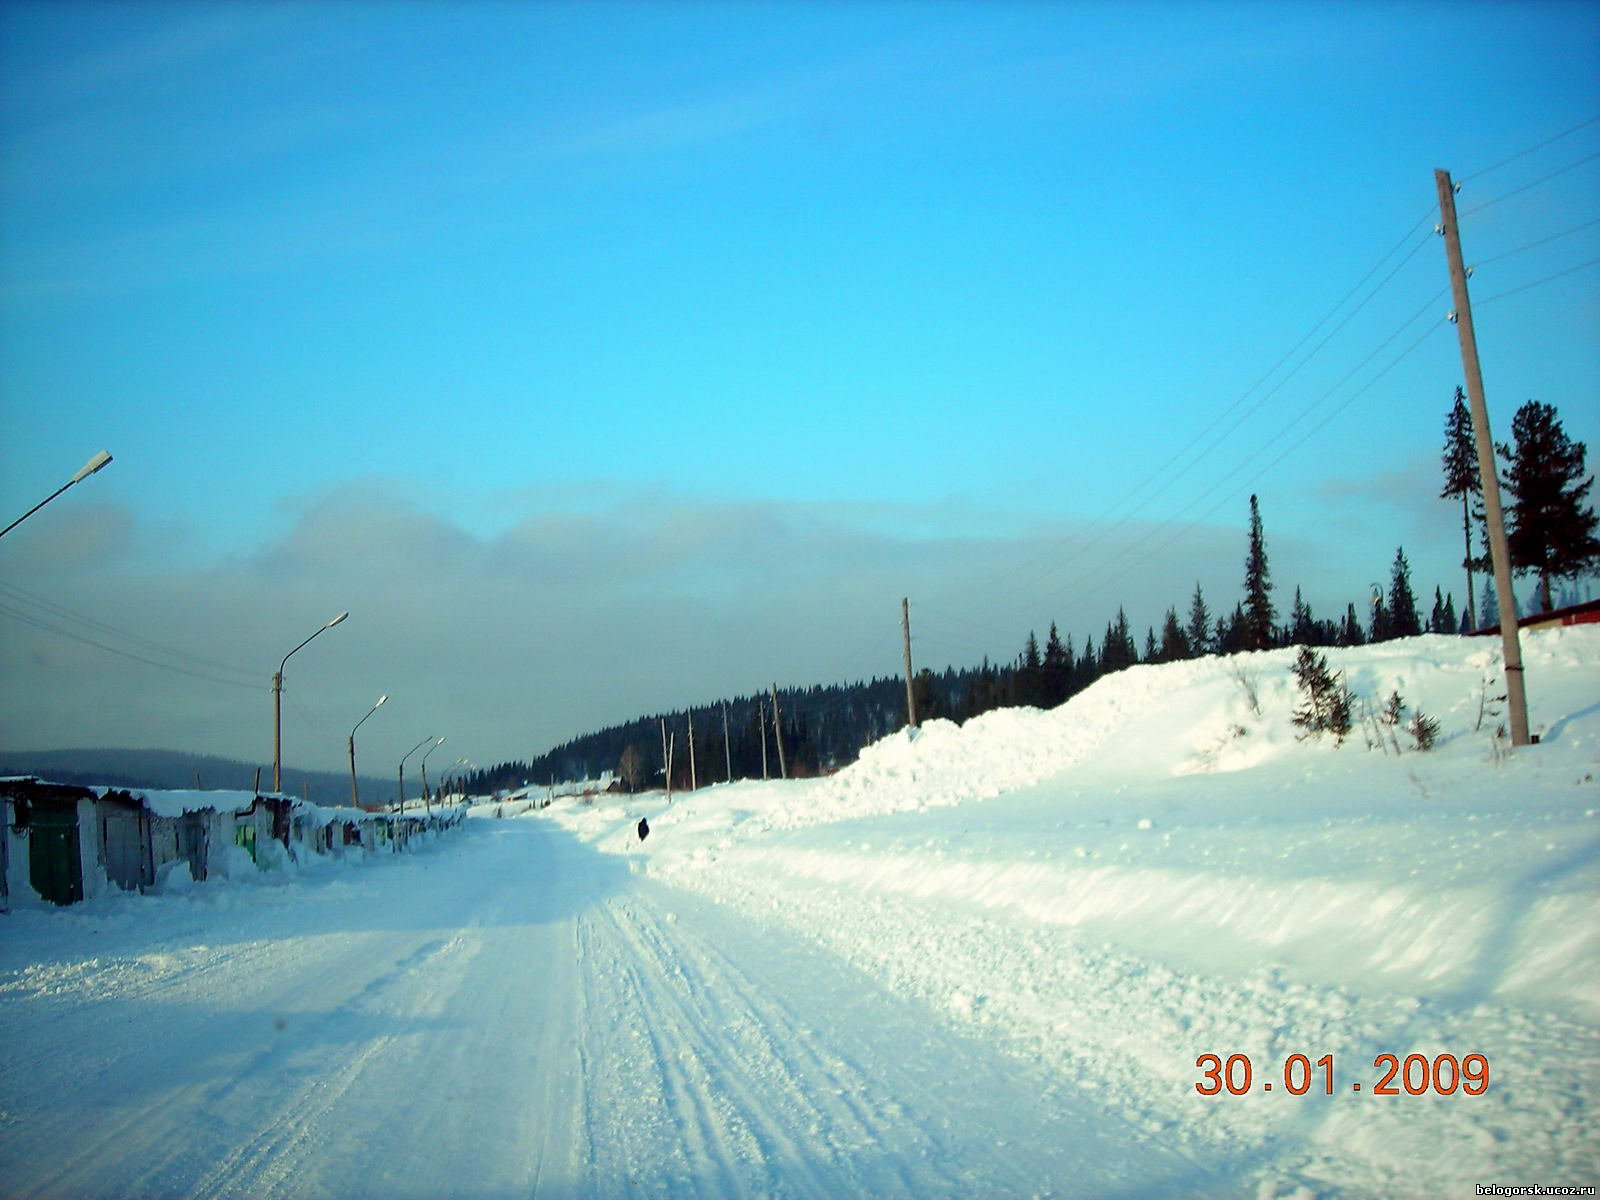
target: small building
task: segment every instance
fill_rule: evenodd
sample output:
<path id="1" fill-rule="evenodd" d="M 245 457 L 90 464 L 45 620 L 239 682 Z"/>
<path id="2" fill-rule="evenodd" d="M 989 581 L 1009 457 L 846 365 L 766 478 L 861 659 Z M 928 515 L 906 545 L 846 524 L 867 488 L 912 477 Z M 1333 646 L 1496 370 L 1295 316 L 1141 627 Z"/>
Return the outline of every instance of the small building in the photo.
<path id="1" fill-rule="evenodd" d="M 464 806 L 402 816 L 309 804 L 288 796 L 247 791 L 148 791 L 82 787 L 24 777 L 0 779 L 3 822 L 0 842 L 0 909 L 8 910 L 13 900 L 67 905 L 117 890 L 141 892 L 166 885 L 180 871 L 196 882 L 237 873 L 288 868 L 315 855 L 365 854 L 384 848 L 398 853 L 412 840 L 454 827 L 466 815 Z"/>

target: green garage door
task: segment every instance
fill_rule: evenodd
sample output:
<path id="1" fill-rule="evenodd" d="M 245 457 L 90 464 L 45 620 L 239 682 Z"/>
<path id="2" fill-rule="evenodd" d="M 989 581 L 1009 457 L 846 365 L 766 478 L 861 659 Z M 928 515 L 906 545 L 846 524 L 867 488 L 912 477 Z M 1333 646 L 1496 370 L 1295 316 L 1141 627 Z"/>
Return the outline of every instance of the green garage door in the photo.
<path id="1" fill-rule="evenodd" d="M 32 812 L 28 837 L 31 884 L 42 898 L 61 906 L 83 900 L 83 890 L 76 803 L 58 806 L 35 805 Z"/>

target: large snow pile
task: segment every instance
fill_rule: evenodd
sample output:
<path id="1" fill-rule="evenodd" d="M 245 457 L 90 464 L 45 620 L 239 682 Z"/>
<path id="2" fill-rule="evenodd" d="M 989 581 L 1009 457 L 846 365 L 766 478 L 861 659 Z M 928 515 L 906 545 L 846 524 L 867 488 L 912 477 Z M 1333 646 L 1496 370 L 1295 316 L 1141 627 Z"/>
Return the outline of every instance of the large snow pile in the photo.
<path id="1" fill-rule="evenodd" d="M 1012 710 L 888 737 L 832 779 L 712 787 L 663 806 L 660 796 L 553 807 L 549 814 L 644 872 L 799 933 L 938 1015 L 996 1042 L 1215 1174 L 1220 1195 L 1247 1183 L 1261 1195 L 1471 1195 L 1479 1183 L 1594 1183 L 1600 1170 L 1595 1107 L 1600 1041 L 1600 628 L 1572 628 L 1523 635 L 1535 748 L 1507 751 L 1498 642 L 1433 636 L 1327 654 L 1369 715 L 1343 744 L 1297 737 L 1291 650 L 1132 669 L 1107 678 L 1054 711 Z M 1200 1095 L 1201 1055 L 1249 1056 L 1254 1081 L 1242 1094 Z M 1431 753 L 1375 717 L 1393 692 L 1440 723 Z M 1323 1067 L 1307 1095 L 1291 1095 L 1285 1071 L 1295 1055 L 1334 1059 L 1334 1095 L 1325 1095 Z M 1492 1085 L 1471 1097 L 1440 1073 L 1475 1054 L 1487 1061 Z M 1380 1094 L 1387 1054 L 1412 1071 L 1389 1080 L 1395 1095 Z M 632 825 L 643 814 L 654 831 L 641 845 Z"/>

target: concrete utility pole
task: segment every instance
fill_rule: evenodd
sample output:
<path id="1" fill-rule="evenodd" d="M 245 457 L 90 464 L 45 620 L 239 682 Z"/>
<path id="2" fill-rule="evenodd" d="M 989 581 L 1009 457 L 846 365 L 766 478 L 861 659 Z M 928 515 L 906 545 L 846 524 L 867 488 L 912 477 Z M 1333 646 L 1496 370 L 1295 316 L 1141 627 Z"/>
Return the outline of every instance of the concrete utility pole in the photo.
<path id="1" fill-rule="evenodd" d="M 902 624 L 904 667 L 908 718 L 908 726 L 914 728 L 918 727 L 915 705 L 913 681 L 913 671 L 911 651 L 911 639 L 909 621 L 909 598 L 902 598 Z"/>
<path id="2" fill-rule="evenodd" d="M 1439 231 L 1445 239 L 1456 321 L 1478 459 L 1487 530 L 1494 575 L 1506 678 L 1509 723 L 1513 747 L 1531 744 L 1523 668 L 1509 554 L 1491 436 L 1472 319 L 1455 206 L 1455 190 L 1447 170 L 1435 170 L 1441 217 Z"/>
<path id="3" fill-rule="evenodd" d="M 773 707 L 773 723 L 774 739 L 776 743 L 780 767 L 780 778 L 787 780 L 786 761 L 781 729 L 781 718 L 775 681 L 771 688 L 771 695 Z"/>

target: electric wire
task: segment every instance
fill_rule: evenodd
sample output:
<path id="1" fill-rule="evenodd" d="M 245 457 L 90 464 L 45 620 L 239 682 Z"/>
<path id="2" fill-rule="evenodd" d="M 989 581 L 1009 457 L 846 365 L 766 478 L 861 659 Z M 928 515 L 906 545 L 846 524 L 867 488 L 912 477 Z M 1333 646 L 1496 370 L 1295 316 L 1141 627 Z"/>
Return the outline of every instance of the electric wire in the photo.
<path id="1" fill-rule="evenodd" d="M 1527 148 L 1463 178 L 1461 182 L 1469 182 L 1499 169 L 1567 137 L 1574 133 L 1600 121 L 1599 113 L 1547 139 Z"/>
<path id="2" fill-rule="evenodd" d="M 1574 234 L 1596 224 L 1600 224 L 1600 216 L 1560 232 L 1486 258 L 1477 259 L 1471 266 L 1475 269 L 1505 259 Z"/>
<path id="3" fill-rule="evenodd" d="M 1033 586 L 1062 571 L 1105 540 L 1196 467 L 1316 357 L 1358 315 L 1431 240 L 1431 236 L 1418 240 L 1409 253 L 1308 353 L 1288 373 L 1258 399 L 1177 472 L 1167 475 L 1163 484 L 1107 528 L 1094 535 L 1099 524 L 1189 452 L 1236 409 L 1285 362 L 1310 340 L 1335 313 L 1372 278 L 1395 253 L 1412 239 L 1433 213 L 1430 208 L 1284 356 L 1255 384 L 1172 457 L 1089 526 L 1090 540 L 1065 558 L 1045 562 L 1042 570 L 1028 577 L 1023 586 Z M 992 585 L 1009 579 L 1040 563 L 1040 556 L 990 580 Z"/>
<path id="4" fill-rule="evenodd" d="M 1475 215 L 1506 200 L 1540 186 L 1600 157 L 1600 150 L 1588 155 L 1535 180 L 1484 202 L 1460 214 L 1462 219 Z"/>
<path id="5" fill-rule="evenodd" d="M 1444 319 L 1433 324 L 1370 380 L 1326 415 L 1322 420 L 1258 470 L 1252 479 L 1221 498 L 1197 518 L 1139 558 L 1128 564 L 1119 571 L 1100 581 L 1097 586 L 1104 587 L 1122 578 L 1139 566 L 1203 525 L 1209 517 L 1226 505 L 1237 500 L 1254 482 L 1286 458 L 1338 416 L 1426 341 L 1442 326 Z"/>
<path id="6" fill-rule="evenodd" d="M 1475 302 L 1480 307 L 1535 288 L 1593 266 L 1600 264 L 1600 257 L 1577 265 Z"/>
<path id="7" fill-rule="evenodd" d="M 1100 530 L 1106 518 L 1134 500 L 1222 424 L 1317 332 L 1416 233 L 1416 229 L 1432 218 L 1436 210 L 1431 205 L 1420 219 L 1303 338 L 1249 389 L 1147 477 L 1092 523 L 1087 531 L 1091 541 L 1063 560 L 1048 563 L 1041 574 L 1030 577 L 1030 586 L 1071 564 L 1094 548 L 1196 466 L 1275 393 L 1337 334 L 1430 239 L 1423 239 L 1368 297 L 1299 365 L 1189 462 L 1184 468 L 1109 527 Z M 1237 467 L 1200 496 L 1204 498 L 1226 483 L 1306 420 L 1339 389 L 1406 330 L 1449 288 L 1445 288 L 1380 344 L 1331 389 L 1250 454 Z M 1373 377 L 1255 473 L 1265 474 L 1321 430 L 1425 342 L 1440 326 L 1435 323 Z M 1464 215 L 1469 216 L 1552 181 L 1600 157 L 1600 152 L 1589 154 L 1471 208 Z M 1479 179 L 1600 121 L 1598 115 L 1463 178 L 1462 182 Z M 1587 229 L 1597 222 L 1592 220 L 1482 260 L 1477 266 L 1500 260 Z M 1477 302 L 1485 305 L 1542 285 L 1597 264 L 1597 258 Z M 1215 511 L 1241 493 L 1239 488 L 1214 504 L 1198 520 L 1136 561 L 1142 562 L 1200 524 Z M 991 584 L 1011 579 L 1039 563 L 1040 555 L 991 579 Z M 1108 561 L 1112 564 L 1171 524 L 1167 521 Z M 1115 579 L 1132 569 L 1135 563 L 1118 572 Z M 1113 580 L 1101 580 L 1099 587 Z"/>
<path id="8" fill-rule="evenodd" d="M 1419 319 L 1450 290 L 1446 287 L 1433 294 L 1419 309 L 1328 390 L 1270 438 L 1250 452 L 1232 470 L 1194 498 L 1190 505 L 1202 502 L 1252 465 L 1254 461 L 1304 421 Z M 1204 523 L 1205 519 L 1245 490 L 1247 483 L 1224 497 L 1177 533 L 1123 569 L 1105 577 L 1097 577 L 1096 573 L 1107 570 L 1174 525 L 1179 518 L 1174 517 L 1154 527 L 1094 568 L 1086 581 L 1058 601 L 1065 605 L 1122 577 L 1130 570 Z M 1276 458 L 1253 474 L 1252 481 L 1264 474 L 1368 390 L 1425 340 L 1436 329 L 1434 325 L 1371 380 L 1338 405 L 1320 422 Z"/>
<path id="9" fill-rule="evenodd" d="M 29 605 L 43 610 L 51 616 L 83 627 L 97 634 L 122 639 L 138 648 L 218 671 L 239 675 L 251 680 L 256 679 L 257 673 L 226 663 L 185 652 L 143 636 L 130 633 L 64 606 L 9 583 L 0 581 L 0 594 L 5 594 L 16 604 Z"/>
<path id="10" fill-rule="evenodd" d="M 217 684 L 249 690 L 259 690 L 262 685 L 245 683 L 215 676 L 157 661 L 83 636 L 75 632 L 52 624 L 40 618 L 0 603 L 0 614 L 76 642 L 163 670 Z"/>

